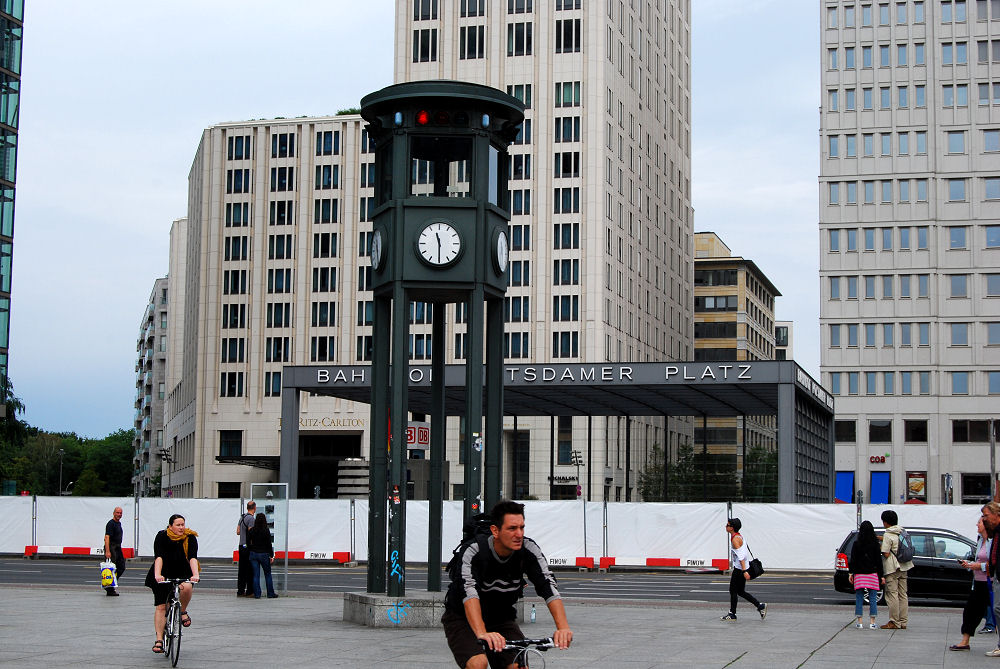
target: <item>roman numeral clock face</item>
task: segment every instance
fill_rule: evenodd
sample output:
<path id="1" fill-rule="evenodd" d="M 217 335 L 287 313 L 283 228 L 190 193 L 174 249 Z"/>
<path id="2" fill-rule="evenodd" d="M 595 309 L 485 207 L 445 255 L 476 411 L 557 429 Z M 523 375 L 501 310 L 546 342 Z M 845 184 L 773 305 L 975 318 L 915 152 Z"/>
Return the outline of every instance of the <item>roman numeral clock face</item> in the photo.
<path id="1" fill-rule="evenodd" d="M 417 250 L 420 257 L 427 263 L 435 267 L 444 267 L 457 260 L 462 250 L 462 240 L 457 230 L 450 224 L 438 221 L 431 223 L 422 229 L 417 240 Z"/>

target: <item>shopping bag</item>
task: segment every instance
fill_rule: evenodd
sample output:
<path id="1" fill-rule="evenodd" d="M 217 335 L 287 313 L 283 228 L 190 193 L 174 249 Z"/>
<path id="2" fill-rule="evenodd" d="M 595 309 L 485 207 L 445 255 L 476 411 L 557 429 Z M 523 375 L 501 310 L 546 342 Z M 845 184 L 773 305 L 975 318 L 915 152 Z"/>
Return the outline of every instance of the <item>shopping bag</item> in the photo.
<path id="1" fill-rule="evenodd" d="M 104 588 L 117 588 L 117 581 L 116 566 L 114 562 L 108 561 L 104 561 L 100 563 L 101 577 L 101 586 Z"/>
<path id="2" fill-rule="evenodd" d="M 764 573 L 764 569 L 760 560 L 755 558 L 749 562 L 748 567 L 748 572 L 751 579 L 755 579 Z"/>

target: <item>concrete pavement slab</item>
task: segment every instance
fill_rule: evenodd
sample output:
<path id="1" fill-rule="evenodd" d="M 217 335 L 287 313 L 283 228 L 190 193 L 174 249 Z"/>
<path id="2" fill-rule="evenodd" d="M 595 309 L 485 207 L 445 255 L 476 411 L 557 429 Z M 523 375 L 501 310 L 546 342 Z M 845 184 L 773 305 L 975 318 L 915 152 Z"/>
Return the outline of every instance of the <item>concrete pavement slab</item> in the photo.
<path id="1" fill-rule="evenodd" d="M 909 629 L 897 631 L 854 629 L 853 606 L 771 604 L 766 622 L 745 605 L 739 609 L 740 619 L 730 624 L 718 620 L 726 607 L 708 603 L 567 599 L 566 606 L 576 639 L 568 651 L 549 651 L 545 661 L 550 669 L 569 667 L 640 669 L 691 667 L 750 669 L 875 667 L 1000 668 L 1000 660 L 983 656 L 996 645 L 996 635 L 975 636 L 970 652 L 949 652 L 946 647 L 960 638 L 961 610 L 942 607 L 911 607 Z M 454 667 L 440 629 L 368 628 L 343 621 L 343 600 L 339 595 L 296 595 L 272 599 L 236 598 L 230 591 L 198 589 L 190 609 L 194 624 L 184 632 L 179 667 L 239 667 L 255 665 L 287 667 Z M 0 667 L 165 667 L 163 656 L 152 654 L 152 595 L 145 587 L 124 587 L 120 598 L 107 598 L 99 589 L 40 586 L 0 587 Z M 545 605 L 538 603 L 538 622 L 522 626 L 527 636 L 546 636 L 553 630 Z"/>

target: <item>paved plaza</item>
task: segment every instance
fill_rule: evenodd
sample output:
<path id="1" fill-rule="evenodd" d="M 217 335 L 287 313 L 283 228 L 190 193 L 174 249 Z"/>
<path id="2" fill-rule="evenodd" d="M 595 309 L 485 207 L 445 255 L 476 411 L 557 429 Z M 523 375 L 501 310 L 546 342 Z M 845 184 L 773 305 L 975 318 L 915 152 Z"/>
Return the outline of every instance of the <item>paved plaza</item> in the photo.
<path id="1" fill-rule="evenodd" d="M 1000 661 L 983 655 L 996 644 L 996 636 L 973 638 L 971 652 L 950 652 L 946 647 L 959 639 L 961 609 L 948 607 L 912 607 L 907 631 L 855 630 L 852 606 L 774 604 L 764 622 L 747 605 L 740 605 L 737 623 L 719 622 L 720 605 L 697 602 L 600 601 L 570 599 L 565 603 L 576 640 L 569 650 L 547 652 L 548 669 L 579 667 L 637 669 L 668 667 L 844 669 L 854 667 L 999 667 Z M 190 609 L 194 624 L 184 633 L 179 667 L 240 667 L 254 666 L 302 667 L 455 667 L 439 629 L 374 629 L 342 622 L 342 597 L 291 595 L 272 600 L 235 597 L 231 591 L 198 589 Z M 162 667 L 170 665 L 152 651 L 152 593 L 142 586 L 123 587 L 119 598 L 108 598 L 97 587 L 0 586 L 0 667 Z M 538 623 L 523 625 L 528 636 L 546 636 L 553 631 L 547 609 L 538 602 Z M 882 610 L 879 622 L 888 619 Z"/>

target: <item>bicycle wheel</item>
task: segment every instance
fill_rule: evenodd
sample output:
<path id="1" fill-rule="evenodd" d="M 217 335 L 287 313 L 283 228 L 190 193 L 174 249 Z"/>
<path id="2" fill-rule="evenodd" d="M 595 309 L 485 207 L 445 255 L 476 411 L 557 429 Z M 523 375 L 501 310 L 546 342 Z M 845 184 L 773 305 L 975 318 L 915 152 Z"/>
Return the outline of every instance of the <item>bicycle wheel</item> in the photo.
<path id="1" fill-rule="evenodd" d="M 517 655 L 516 660 L 517 666 L 524 668 L 545 669 L 545 660 L 543 655 L 537 650 L 530 648 L 525 648 Z"/>
<path id="2" fill-rule="evenodd" d="M 170 609 L 170 619 L 168 631 L 168 635 L 171 640 L 169 652 L 172 667 L 176 667 L 179 657 L 182 630 L 180 602 L 175 600 Z"/>
<path id="3" fill-rule="evenodd" d="M 165 658 L 169 658 L 170 649 L 171 649 L 172 640 L 170 632 L 172 623 L 173 613 L 173 608 L 169 603 L 166 610 L 163 640 L 163 649 Z"/>

